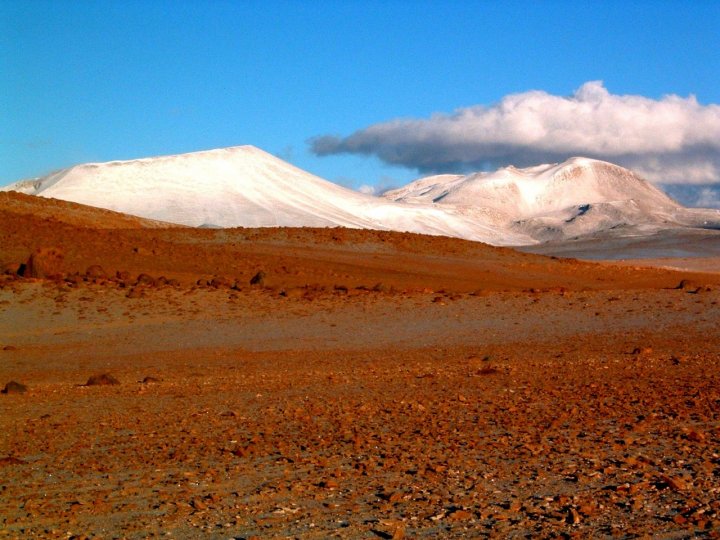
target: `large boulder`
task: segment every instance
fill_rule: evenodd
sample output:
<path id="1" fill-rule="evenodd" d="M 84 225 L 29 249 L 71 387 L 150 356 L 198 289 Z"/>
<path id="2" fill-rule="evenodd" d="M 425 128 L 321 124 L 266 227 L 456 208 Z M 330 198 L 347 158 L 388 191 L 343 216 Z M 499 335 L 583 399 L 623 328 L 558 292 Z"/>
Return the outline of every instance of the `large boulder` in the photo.
<path id="1" fill-rule="evenodd" d="M 15 381 L 11 381 L 6 384 L 1 393 L 6 394 L 14 394 L 23 393 L 27 392 L 27 386 L 21 383 Z"/>
<path id="2" fill-rule="evenodd" d="M 105 374 L 94 375 L 89 378 L 85 386 L 93 386 L 97 385 L 101 386 L 110 385 L 117 385 L 121 383 L 118 380 L 110 374 L 104 373 Z"/>
<path id="3" fill-rule="evenodd" d="M 64 254 L 57 248 L 51 247 L 49 248 L 39 248 L 33 252 L 22 270 L 23 277 L 32 278 L 54 278 L 62 276 L 63 272 Z"/>

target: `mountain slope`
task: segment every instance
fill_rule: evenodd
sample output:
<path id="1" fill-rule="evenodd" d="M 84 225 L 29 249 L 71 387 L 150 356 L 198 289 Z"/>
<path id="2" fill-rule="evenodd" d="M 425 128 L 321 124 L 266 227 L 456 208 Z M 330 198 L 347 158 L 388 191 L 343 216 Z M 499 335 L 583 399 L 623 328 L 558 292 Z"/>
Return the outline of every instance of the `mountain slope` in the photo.
<path id="1" fill-rule="evenodd" d="M 491 208 L 514 219 L 524 219 L 548 214 L 571 207 L 588 204 L 635 200 L 650 211 L 671 211 L 680 206 L 659 190 L 627 169 L 605 162 L 583 158 L 572 158 L 562 164 L 544 165 L 522 169 L 511 167 L 503 168 L 491 173 L 475 173 L 467 175 L 440 175 L 423 178 L 397 190 L 387 192 L 383 195 L 390 200 L 401 202 L 450 204 L 462 207 L 486 207 Z"/>
<path id="2" fill-rule="evenodd" d="M 468 216 L 482 212 L 493 225 L 499 228 L 529 235 L 537 241 L 558 240 L 613 230 L 617 234 L 645 234 L 659 229 L 680 226 L 702 227 L 707 222 L 720 222 L 720 213 L 709 210 L 686 209 L 631 171 L 607 162 L 583 158 L 572 158 L 563 163 L 519 169 L 512 166 L 488 173 L 475 173 L 467 175 L 439 175 L 422 178 L 403 187 L 383 194 L 386 198 L 395 202 L 418 204 L 432 203 L 446 208 L 451 212 Z"/>
<path id="3" fill-rule="evenodd" d="M 409 232 L 456 237 L 498 245 L 524 245 L 582 237 L 646 235 L 665 229 L 683 227 L 720 229 L 720 211 L 684 208 L 631 171 L 606 162 L 576 157 L 563 163 L 519 169 L 510 166 L 494 172 L 464 175 L 438 175 L 421 179 L 378 197 L 361 194 L 319 178 L 250 145 L 178 155 L 78 165 L 35 180 L 23 181 L 0 189 L 74 202 L 159 221 L 198 227 L 342 227 Z"/>
<path id="4" fill-rule="evenodd" d="M 237 227 L 309 226 L 316 227 L 337 226 L 411 232 L 459 237 L 501 245 L 508 244 L 531 243 L 532 239 L 523 234 L 495 229 L 482 221 L 468 217 L 448 215 L 444 210 L 433 205 L 404 205 L 352 191 L 312 175 L 252 146 L 241 146 L 172 156 L 80 165 L 59 171 L 40 179 L 19 182 L 2 189 L 65 200 L 108 209 L 151 219 L 192 226 Z"/>

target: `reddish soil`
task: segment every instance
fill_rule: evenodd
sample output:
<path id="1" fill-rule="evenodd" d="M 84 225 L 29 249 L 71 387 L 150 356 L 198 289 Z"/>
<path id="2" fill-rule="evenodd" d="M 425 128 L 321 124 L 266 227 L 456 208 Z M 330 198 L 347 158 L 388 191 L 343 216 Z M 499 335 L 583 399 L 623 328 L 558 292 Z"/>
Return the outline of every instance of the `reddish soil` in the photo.
<path id="1" fill-rule="evenodd" d="M 0 537 L 359 538 L 564 537 L 719 537 L 720 514 L 720 276 L 553 259 L 456 240 L 395 233 L 331 229 L 203 230 L 167 228 L 56 201 L 10 196 L 0 200 L 0 263 L 10 271 L 0 279 L 0 388 L 12 380 L 27 386 L 27 392 L 0 394 Z M 11 273 L 39 247 L 62 251 L 62 275 L 53 279 L 26 279 Z M 121 384 L 87 385 L 91 378 L 107 374 Z M 261 284 L 249 285 L 259 270 L 267 274 Z"/>

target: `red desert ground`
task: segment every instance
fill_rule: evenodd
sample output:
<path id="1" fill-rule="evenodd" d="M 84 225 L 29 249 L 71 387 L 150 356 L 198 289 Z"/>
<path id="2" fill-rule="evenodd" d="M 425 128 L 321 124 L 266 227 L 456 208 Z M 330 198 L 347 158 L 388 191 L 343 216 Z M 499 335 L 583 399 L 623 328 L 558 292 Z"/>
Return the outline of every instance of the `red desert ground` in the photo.
<path id="1" fill-rule="evenodd" d="M 648 537 L 720 537 L 720 274 L 707 264 L 707 273 L 556 258 L 439 236 L 340 228 L 198 228 L 174 226 L 63 201 L 8 192 L 0 194 L 0 379 L 6 391 L 0 398 L 0 537 L 87 538 L 289 538 Z"/>

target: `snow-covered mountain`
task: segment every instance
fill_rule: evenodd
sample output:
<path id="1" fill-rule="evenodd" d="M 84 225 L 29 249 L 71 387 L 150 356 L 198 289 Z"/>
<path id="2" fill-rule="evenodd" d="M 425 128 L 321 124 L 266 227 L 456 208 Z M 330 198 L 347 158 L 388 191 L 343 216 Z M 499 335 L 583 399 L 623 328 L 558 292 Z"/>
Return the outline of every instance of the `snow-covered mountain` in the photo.
<path id="1" fill-rule="evenodd" d="M 436 175 L 419 179 L 399 189 L 386 192 L 383 196 L 391 201 L 415 204 L 434 204 L 445 207 L 453 213 L 468 216 L 482 213 L 488 221 L 505 230 L 527 234 L 537 241 L 555 240 L 614 231 L 614 234 L 646 234 L 661 229 L 681 226 L 698 227 L 717 227 L 720 223 L 720 212 L 713 210 L 691 209 L 683 207 L 652 185 L 631 171 L 610 163 L 597 160 L 576 157 L 559 164 L 542 165 L 521 169 L 510 166 L 493 172 L 464 175 Z"/>
<path id="2" fill-rule="evenodd" d="M 363 194 L 338 186 L 291 165 L 253 146 L 239 146 L 222 149 L 125 161 L 83 164 L 59 171 L 42 178 L 18 182 L 2 189 L 70 201 L 152 219 L 192 226 L 232 227 L 311 226 L 317 227 L 336 226 L 404 231 L 459 237 L 500 245 L 532 243 L 532 239 L 522 233 L 497 229 L 471 217 L 454 216 L 433 204 L 409 205 Z"/>
<path id="3" fill-rule="evenodd" d="M 629 170 L 601 161 L 575 157 L 563 163 L 520 169 L 509 167 L 490 173 L 428 176 L 378 197 L 358 193 L 322 179 L 285 162 L 251 145 L 161 157 L 78 165 L 38 179 L 23 181 L 1 188 L 104 208 L 150 219 L 192 226 L 227 227 L 314 226 L 335 226 L 403 231 L 457 237 L 499 245 L 521 245 L 593 235 L 645 235 L 664 229 L 682 227 L 720 228 L 720 210 L 686 209 Z"/>

